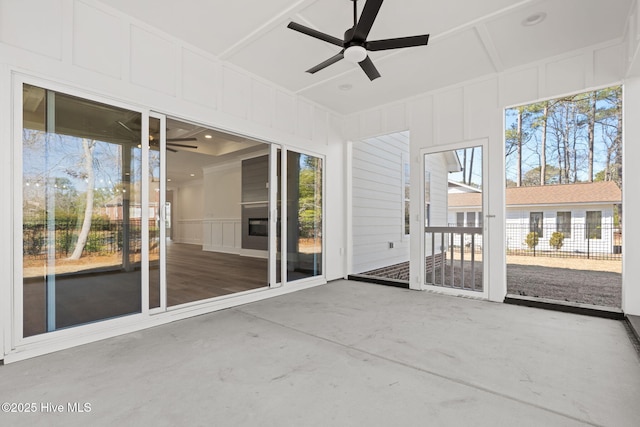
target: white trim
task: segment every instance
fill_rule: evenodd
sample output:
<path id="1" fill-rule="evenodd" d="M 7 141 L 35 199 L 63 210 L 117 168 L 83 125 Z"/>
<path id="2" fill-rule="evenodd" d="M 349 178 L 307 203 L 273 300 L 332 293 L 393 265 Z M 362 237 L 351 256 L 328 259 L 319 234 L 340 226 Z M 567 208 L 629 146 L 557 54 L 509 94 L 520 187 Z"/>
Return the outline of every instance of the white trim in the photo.
<path id="1" fill-rule="evenodd" d="M 13 109 L 14 100 L 13 87 L 10 68 L 0 63 L 0 99 L 5 102 L 0 102 L 0 140 L 7 142 L 5 149 L 7 154 L 0 159 L 0 179 L 8 184 L 0 187 L 0 199 L 9 202 L 2 205 L 2 217 L 9 219 L 14 213 L 15 195 L 14 188 L 17 172 L 14 159 L 15 153 L 13 139 L 13 129 L 15 125 Z M 15 272 L 13 263 L 14 257 L 14 245 L 7 242 L 15 242 L 11 220 L 5 220 L 0 225 L 0 241 L 9 243 L 0 247 L 0 270 L 4 271 L 4 277 L 9 277 L 9 280 L 0 281 L 0 360 L 4 359 L 4 355 L 11 350 L 13 338 L 12 322 L 13 304 L 13 281 Z"/>
<path id="2" fill-rule="evenodd" d="M 406 195 L 407 177 L 405 171 L 405 165 L 409 166 L 409 181 L 408 185 L 411 186 L 410 173 L 411 167 L 410 156 L 408 152 L 402 152 L 401 155 L 401 225 L 402 223 L 401 232 L 401 240 L 406 241 L 410 239 L 410 228 L 408 233 L 405 231 L 406 229 L 405 219 L 407 214 L 406 209 L 405 203 L 407 202 L 411 203 L 410 192 L 408 199 Z M 410 212 L 409 215 L 409 229 L 411 224 L 410 217 Z"/>
<path id="3" fill-rule="evenodd" d="M 277 203 L 278 185 L 278 172 L 277 168 L 278 160 L 278 150 L 281 146 L 271 143 L 269 153 L 269 186 L 268 193 L 269 205 L 268 209 L 269 213 L 269 219 L 268 232 L 269 236 L 268 247 L 268 283 L 271 288 L 276 288 L 282 286 L 282 271 L 280 276 L 281 280 L 278 283 L 277 276 L 277 270 L 282 267 L 277 264 L 278 212 Z"/>
<path id="4" fill-rule="evenodd" d="M 345 145 L 344 149 L 345 153 L 344 171 L 345 181 L 344 185 L 345 189 L 345 229 L 344 246 L 345 250 L 344 254 L 345 260 L 345 264 L 344 279 L 347 279 L 349 275 L 353 273 L 353 191 L 353 141 L 348 141 Z"/>
<path id="5" fill-rule="evenodd" d="M 420 220 L 420 226 L 416 237 L 420 239 L 420 253 L 418 273 L 420 289 L 450 295 L 457 295 L 477 298 L 482 299 L 489 299 L 491 283 L 489 279 L 489 270 L 487 261 L 482 263 L 483 273 L 483 288 L 482 292 L 460 289 L 429 285 L 425 283 L 426 279 L 425 274 L 424 261 L 426 252 L 425 245 L 424 232 L 425 216 L 424 209 L 421 208 L 419 216 Z M 424 198 L 425 192 L 424 174 L 426 165 L 425 160 L 425 155 L 445 152 L 474 147 L 482 147 L 482 188 L 487 187 L 488 179 L 488 138 L 480 138 L 443 145 L 439 145 L 427 148 L 420 149 L 420 158 L 421 169 L 420 174 L 423 178 L 420 181 L 420 206 L 424 206 L 425 202 Z M 488 252 L 490 241 L 488 220 L 490 216 L 488 209 L 488 195 L 489 191 L 482 191 L 482 211 L 484 216 L 483 221 L 482 254 L 482 259 L 486 261 Z M 418 259 L 411 259 L 412 263 L 418 261 Z M 414 289 L 412 281 L 410 285 Z M 447 216 L 449 210 L 447 206 Z"/>
<path id="6" fill-rule="evenodd" d="M 248 249 L 240 249 L 239 254 L 240 256 L 249 257 L 255 258 L 268 259 L 269 253 L 269 251 L 260 250 Z"/>
<path id="7" fill-rule="evenodd" d="M 141 312 L 148 315 L 149 311 L 149 201 L 150 197 L 149 168 L 149 111 L 141 115 L 141 177 L 141 194 L 140 198 L 141 212 Z"/>

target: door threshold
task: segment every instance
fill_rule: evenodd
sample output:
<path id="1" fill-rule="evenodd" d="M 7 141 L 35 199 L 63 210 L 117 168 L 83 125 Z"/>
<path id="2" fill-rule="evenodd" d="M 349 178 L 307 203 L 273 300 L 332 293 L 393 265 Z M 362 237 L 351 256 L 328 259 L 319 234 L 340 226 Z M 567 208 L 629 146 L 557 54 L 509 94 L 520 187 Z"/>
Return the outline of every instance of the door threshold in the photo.
<path id="1" fill-rule="evenodd" d="M 538 308 L 597 317 L 618 320 L 625 320 L 624 312 L 619 308 L 600 306 L 595 305 L 554 300 L 545 298 L 532 297 L 508 294 L 504 299 L 504 303 L 523 306 Z"/>
<path id="2" fill-rule="evenodd" d="M 388 286 L 397 287 L 406 289 L 410 289 L 409 283 L 406 281 L 395 279 L 375 277 L 373 276 L 361 275 L 355 274 L 357 275 L 348 275 L 348 280 L 358 281 L 377 284 Z"/>

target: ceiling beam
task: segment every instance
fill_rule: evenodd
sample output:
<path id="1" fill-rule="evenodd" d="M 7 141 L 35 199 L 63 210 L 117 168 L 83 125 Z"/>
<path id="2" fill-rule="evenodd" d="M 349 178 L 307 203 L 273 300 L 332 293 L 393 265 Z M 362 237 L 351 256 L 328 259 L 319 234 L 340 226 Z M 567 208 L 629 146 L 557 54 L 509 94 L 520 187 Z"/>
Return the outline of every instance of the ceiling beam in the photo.
<path id="1" fill-rule="evenodd" d="M 498 52 L 494 42 L 484 22 L 480 24 L 476 25 L 475 29 L 480 40 L 484 47 L 487 54 L 491 61 L 496 72 L 502 72 L 505 68 L 498 54 Z"/>
<path id="2" fill-rule="evenodd" d="M 264 24 L 260 26 L 250 33 L 222 52 L 218 57 L 220 60 L 227 60 L 240 50 L 254 41 L 262 37 L 267 33 L 289 20 L 289 17 L 296 14 L 316 1 L 317 0 L 298 0 L 295 3 L 278 13 Z"/>

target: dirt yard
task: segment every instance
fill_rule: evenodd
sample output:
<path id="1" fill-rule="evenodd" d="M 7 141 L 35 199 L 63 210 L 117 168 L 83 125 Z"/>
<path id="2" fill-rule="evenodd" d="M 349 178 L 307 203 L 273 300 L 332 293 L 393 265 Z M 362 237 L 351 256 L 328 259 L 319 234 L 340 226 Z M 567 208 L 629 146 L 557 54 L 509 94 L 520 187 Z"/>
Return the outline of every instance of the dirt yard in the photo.
<path id="1" fill-rule="evenodd" d="M 508 256 L 507 261 L 507 292 L 510 294 L 546 298 L 563 301 L 580 303 L 619 308 L 621 307 L 621 261 L 594 260 L 565 258 L 521 257 Z"/>
<path id="2" fill-rule="evenodd" d="M 521 256 L 507 256 L 507 290 L 509 294 L 552 299 L 562 301 L 621 308 L 621 270 L 622 264 L 620 260 L 595 260 L 580 258 L 560 258 Z M 454 262 L 454 279 L 451 279 L 451 271 L 448 267 L 445 274 L 445 283 L 449 284 L 452 280 L 459 284 L 461 280 L 459 264 Z M 482 288 L 482 256 L 476 255 L 476 275 L 475 286 Z M 377 277 L 396 279 L 402 276 L 397 268 L 387 275 L 380 269 L 375 271 Z M 471 275 L 467 264 L 465 270 L 465 288 L 469 288 Z M 441 270 L 437 267 L 435 276 L 438 284 L 442 281 Z M 465 254 L 465 265 L 470 260 L 470 256 Z M 408 262 L 399 266 L 408 270 Z M 453 259 L 459 260 L 459 255 Z"/>

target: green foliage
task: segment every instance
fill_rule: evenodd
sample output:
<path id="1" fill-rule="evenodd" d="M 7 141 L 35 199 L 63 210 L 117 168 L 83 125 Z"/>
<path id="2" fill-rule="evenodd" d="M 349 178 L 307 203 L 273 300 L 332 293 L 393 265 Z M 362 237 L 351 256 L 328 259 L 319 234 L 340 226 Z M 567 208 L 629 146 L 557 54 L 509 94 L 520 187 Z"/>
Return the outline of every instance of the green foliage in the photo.
<path id="1" fill-rule="evenodd" d="M 553 232 L 549 240 L 549 245 L 555 249 L 558 250 L 563 246 L 564 236 L 564 234 L 560 232 Z"/>
<path id="2" fill-rule="evenodd" d="M 531 232 L 527 234 L 525 241 L 527 245 L 530 249 L 535 249 L 539 242 L 539 236 L 537 232 Z"/>
<path id="3" fill-rule="evenodd" d="M 90 234 L 87 240 L 84 250 L 87 253 L 100 253 L 104 252 L 106 246 L 103 238 L 101 234 Z"/>

